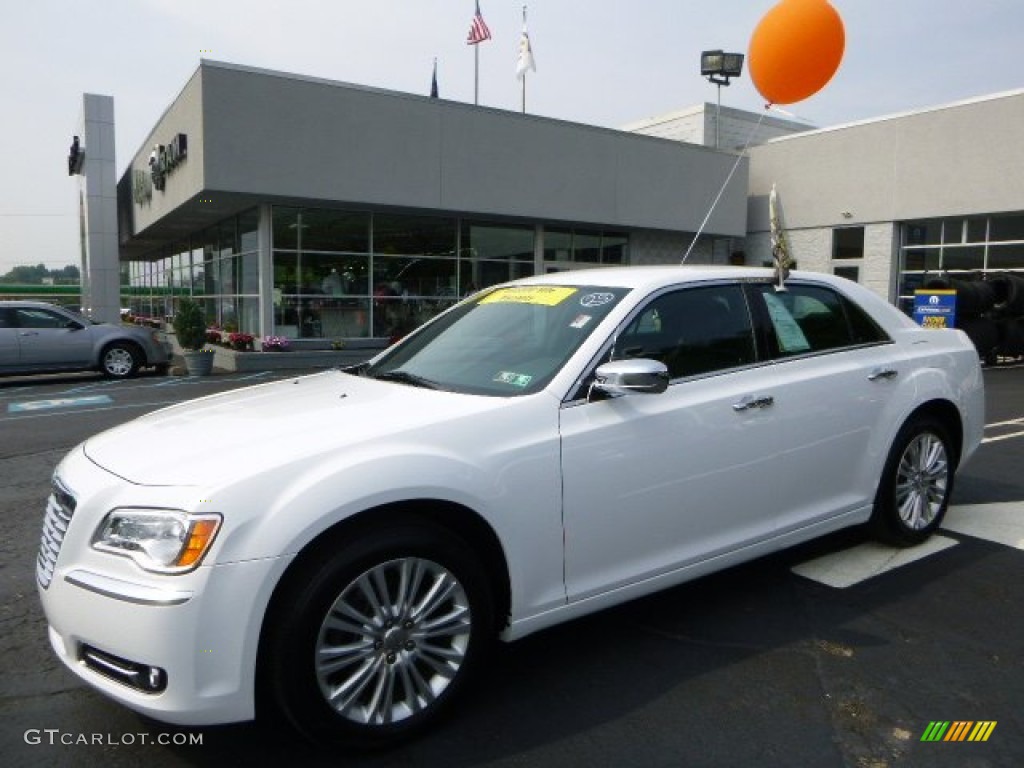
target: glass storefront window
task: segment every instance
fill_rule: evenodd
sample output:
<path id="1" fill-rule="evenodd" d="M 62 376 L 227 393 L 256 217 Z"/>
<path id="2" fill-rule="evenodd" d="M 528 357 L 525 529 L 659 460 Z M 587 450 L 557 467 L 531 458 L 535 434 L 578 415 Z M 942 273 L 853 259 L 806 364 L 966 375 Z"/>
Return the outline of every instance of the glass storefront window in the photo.
<path id="1" fill-rule="evenodd" d="M 937 245 L 941 243 L 942 231 L 942 221 L 938 219 L 907 222 L 904 226 L 905 239 L 904 246 L 910 246 Z"/>
<path id="2" fill-rule="evenodd" d="M 554 227 L 544 229 L 544 260 L 549 261 L 576 262 L 583 264 L 624 264 L 627 260 L 628 237 L 625 233 L 581 230 L 571 230 Z"/>
<path id="3" fill-rule="evenodd" d="M 254 252 L 258 250 L 258 235 L 259 215 L 257 210 L 253 209 L 240 214 L 238 218 L 239 250 L 244 253 L 250 252 Z"/>
<path id="4" fill-rule="evenodd" d="M 602 263 L 609 264 L 625 264 L 627 260 L 628 235 L 619 233 L 609 233 L 605 232 L 603 236 L 602 243 Z"/>
<path id="5" fill-rule="evenodd" d="M 494 260 L 507 259 L 534 262 L 534 227 L 512 226 L 464 221 L 461 228 L 461 256 L 465 258 Z"/>
<path id="6" fill-rule="evenodd" d="M 217 251 L 220 256 L 224 256 L 231 255 L 239 251 L 237 239 L 237 228 L 235 219 L 231 218 L 221 222 L 217 228 Z"/>
<path id="7" fill-rule="evenodd" d="M 990 223 L 990 230 L 989 239 L 992 241 L 1024 241 L 1024 215 L 1015 215 L 1011 216 L 992 216 Z"/>
<path id="8" fill-rule="evenodd" d="M 980 243 L 984 243 L 988 238 L 987 234 L 988 222 L 987 218 L 981 217 L 975 217 L 966 219 L 966 242 L 975 244 Z"/>
<path id="9" fill-rule="evenodd" d="M 245 252 L 239 257 L 241 274 L 240 277 L 240 292 L 243 294 L 258 294 L 259 290 L 259 274 L 258 253 L 254 252 Z"/>
<path id="10" fill-rule="evenodd" d="M 908 249 L 903 252 L 903 261 L 902 270 L 923 270 L 927 269 L 927 260 L 929 251 L 924 249 Z M 938 260 L 938 251 L 935 251 L 935 263 L 937 268 Z"/>
<path id="11" fill-rule="evenodd" d="M 987 268 L 991 270 L 1024 270 L 1024 244 L 1009 244 L 993 243 L 988 246 Z"/>
<path id="12" fill-rule="evenodd" d="M 544 235 L 544 259 L 547 261 L 568 261 L 572 259 L 572 231 L 554 228 L 545 228 Z"/>
<path id="13" fill-rule="evenodd" d="M 377 214 L 372 217 L 374 255 L 438 256 L 454 257 L 456 253 L 456 220 L 448 218 Z"/>
<path id="14" fill-rule="evenodd" d="M 577 262 L 596 264 L 601 262 L 601 234 L 575 232 L 573 239 L 573 260 Z"/>
<path id="15" fill-rule="evenodd" d="M 984 267 L 984 246 L 968 246 L 954 247 L 946 246 L 943 250 L 942 269 L 947 271 L 980 270 Z"/>

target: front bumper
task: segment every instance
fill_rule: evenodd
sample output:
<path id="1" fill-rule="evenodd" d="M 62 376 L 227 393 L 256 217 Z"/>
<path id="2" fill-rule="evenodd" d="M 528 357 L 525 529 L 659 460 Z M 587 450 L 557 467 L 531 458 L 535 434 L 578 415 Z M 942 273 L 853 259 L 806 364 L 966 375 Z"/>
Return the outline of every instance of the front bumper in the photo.
<path id="1" fill-rule="evenodd" d="M 145 572 L 129 558 L 94 550 L 90 541 L 107 512 L 114 507 L 135 505 L 182 508 L 199 493 L 196 488 L 152 487 L 129 484 L 92 463 L 78 446 L 62 463 L 47 512 L 37 579 L 38 594 L 49 626 L 49 638 L 53 649 L 69 669 L 94 688 L 129 707 L 156 719 L 183 725 L 204 725 L 252 719 L 254 712 L 255 671 L 260 631 L 270 596 L 292 557 L 281 556 L 202 566 L 189 573 L 170 575 Z M 219 535 L 230 535 L 229 525 Z"/>
<path id="2" fill-rule="evenodd" d="M 266 603 L 261 585 L 273 584 L 284 565 L 279 558 L 201 568 L 188 576 L 188 584 L 180 583 L 182 577 L 165 577 L 166 586 L 144 581 L 131 581 L 83 568 L 59 568 L 49 588 L 38 590 L 48 623 L 50 644 L 67 667 L 88 684 L 130 708 L 158 720 L 184 725 L 204 725 L 250 720 L 254 715 L 255 668 L 259 634 Z M 162 678 L 156 692 L 150 692 L 144 679 L 137 685 L 103 664 L 105 656 L 123 669 L 128 661 L 140 668 L 158 670 Z"/>

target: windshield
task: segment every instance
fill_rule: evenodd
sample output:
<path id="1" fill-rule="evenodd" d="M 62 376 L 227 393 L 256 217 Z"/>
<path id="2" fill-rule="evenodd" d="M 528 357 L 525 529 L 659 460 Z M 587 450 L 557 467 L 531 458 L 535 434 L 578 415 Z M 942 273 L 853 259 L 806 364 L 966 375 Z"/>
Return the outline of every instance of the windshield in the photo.
<path id="1" fill-rule="evenodd" d="M 540 391 L 630 289 L 586 286 L 524 285 L 503 287 L 466 300 L 387 353 L 378 362 L 362 371 L 366 375 L 411 385 L 467 393 L 497 396 L 518 396 Z"/>

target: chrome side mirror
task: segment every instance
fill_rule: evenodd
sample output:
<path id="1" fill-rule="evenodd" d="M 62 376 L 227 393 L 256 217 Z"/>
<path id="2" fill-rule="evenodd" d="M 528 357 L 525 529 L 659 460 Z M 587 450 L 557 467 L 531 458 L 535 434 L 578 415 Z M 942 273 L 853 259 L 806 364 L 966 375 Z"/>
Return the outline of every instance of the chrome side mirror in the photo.
<path id="1" fill-rule="evenodd" d="M 632 394 L 658 394 L 666 391 L 670 378 L 668 370 L 664 363 L 650 359 L 637 358 L 614 361 L 599 366 L 595 372 L 595 379 L 592 387 L 613 396 Z"/>

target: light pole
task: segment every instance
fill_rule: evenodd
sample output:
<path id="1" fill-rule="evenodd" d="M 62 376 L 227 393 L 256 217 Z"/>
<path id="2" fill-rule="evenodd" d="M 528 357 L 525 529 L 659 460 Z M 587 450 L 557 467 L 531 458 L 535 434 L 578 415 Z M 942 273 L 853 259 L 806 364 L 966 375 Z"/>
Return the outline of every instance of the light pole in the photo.
<path id="1" fill-rule="evenodd" d="M 701 75 L 717 86 L 717 99 L 715 133 L 715 148 L 719 149 L 720 139 L 719 130 L 720 122 L 721 86 L 730 86 L 730 77 L 737 77 L 741 75 L 744 57 L 742 53 L 730 53 L 719 50 L 702 51 L 701 58 Z"/>

